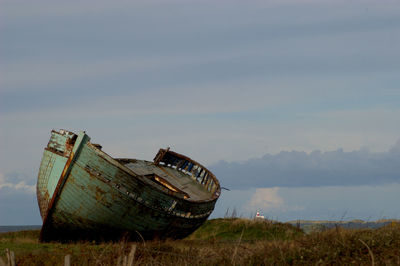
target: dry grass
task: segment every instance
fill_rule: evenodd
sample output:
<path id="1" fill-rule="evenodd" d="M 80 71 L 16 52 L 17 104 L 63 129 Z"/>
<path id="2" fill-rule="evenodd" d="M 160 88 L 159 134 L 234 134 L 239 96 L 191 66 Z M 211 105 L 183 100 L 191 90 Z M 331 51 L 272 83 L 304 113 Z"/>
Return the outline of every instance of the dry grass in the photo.
<path id="1" fill-rule="evenodd" d="M 18 265 L 62 265 L 65 254 L 71 254 L 71 265 L 117 265 L 121 258 L 129 254 L 132 244 L 137 244 L 134 265 L 317 265 L 374 265 L 400 265 L 400 224 L 393 224 L 380 229 L 372 229 L 354 230 L 335 228 L 327 231 L 308 234 L 301 234 L 295 227 L 277 223 L 263 223 L 240 219 L 218 219 L 210 221 L 187 239 L 175 241 L 171 240 L 161 242 L 157 241 L 151 241 L 139 243 L 130 243 L 126 242 L 94 244 L 89 242 L 69 244 L 52 243 L 48 244 L 30 243 L 15 237 L 13 241 L 6 242 L 0 241 L 0 256 L 4 256 L 3 250 L 7 247 L 15 251 Z M 258 232 L 265 238 L 253 239 L 253 230 L 262 230 L 268 230 L 270 233 Z M 203 232 L 203 238 L 195 237 L 199 232 Z M 4 234 L 0 236 L 0 240 L 5 239 Z M 233 235 L 229 230 L 238 232 Z M 285 228 L 289 233 L 282 233 Z"/>

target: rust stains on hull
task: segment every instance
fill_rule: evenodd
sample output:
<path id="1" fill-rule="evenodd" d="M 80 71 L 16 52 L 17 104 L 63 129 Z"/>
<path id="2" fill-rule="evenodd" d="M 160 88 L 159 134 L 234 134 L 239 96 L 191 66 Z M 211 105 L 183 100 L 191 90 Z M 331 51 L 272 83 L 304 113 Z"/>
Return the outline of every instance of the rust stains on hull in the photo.
<path id="1" fill-rule="evenodd" d="M 52 131 L 52 136 L 45 151 L 39 173 L 37 191 L 39 204 L 43 221 L 41 236 L 41 241 L 62 240 L 93 239 L 108 240 L 117 239 L 123 235 L 135 238 L 139 235 L 144 238 L 183 238 L 199 227 L 210 215 L 220 194 L 220 186 L 218 181 L 212 173 L 200 164 L 183 155 L 161 148 L 153 162 L 134 159 L 114 159 L 99 149 L 100 145 L 89 143 L 90 138 L 82 131 L 78 136 L 69 131 Z M 52 157 L 54 167 L 46 167 L 49 161 Z"/>

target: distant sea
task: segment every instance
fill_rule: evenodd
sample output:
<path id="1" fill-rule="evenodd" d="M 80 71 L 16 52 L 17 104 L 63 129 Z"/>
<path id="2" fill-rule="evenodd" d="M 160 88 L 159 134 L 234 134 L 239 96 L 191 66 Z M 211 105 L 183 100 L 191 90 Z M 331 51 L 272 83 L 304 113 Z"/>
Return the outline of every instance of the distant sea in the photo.
<path id="1" fill-rule="evenodd" d="M 400 222 L 399 220 L 393 219 L 394 220 L 377 221 L 371 222 L 367 222 L 359 220 L 347 221 L 346 222 L 342 221 L 300 221 L 302 220 L 297 221 L 293 221 L 287 222 L 295 226 L 299 226 L 303 231 L 307 233 L 315 231 L 322 231 L 333 228 L 338 227 L 349 229 L 377 229 L 390 224 L 393 222 L 397 223 Z"/>
<path id="2" fill-rule="evenodd" d="M 26 230 L 37 230 L 41 229 L 41 225 L 21 225 L 19 226 L 0 226 L 0 233 L 6 232 L 10 232 Z"/>

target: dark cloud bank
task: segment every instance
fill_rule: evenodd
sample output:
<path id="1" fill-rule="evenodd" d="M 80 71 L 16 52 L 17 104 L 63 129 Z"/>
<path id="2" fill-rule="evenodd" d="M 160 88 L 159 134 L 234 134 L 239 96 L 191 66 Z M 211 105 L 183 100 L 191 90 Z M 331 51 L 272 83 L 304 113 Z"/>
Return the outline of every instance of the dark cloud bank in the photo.
<path id="1" fill-rule="evenodd" d="M 288 152 L 283 151 L 276 155 L 266 154 L 261 158 L 253 159 L 243 162 L 234 162 L 230 163 L 221 161 L 209 167 L 221 182 L 222 186 L 232 189 L 244 189 L 258 187 L 294 187 L 327 186 L 368 185 L 375 185 L 400 182 L 400 139 L 389 151 L 381 153 L 374 153 L 370 152 L 366 149 L 350 152 L 345 152 L 341 149 L 325 152 L 315 151 L 310 153 L 295 151 Z"/>

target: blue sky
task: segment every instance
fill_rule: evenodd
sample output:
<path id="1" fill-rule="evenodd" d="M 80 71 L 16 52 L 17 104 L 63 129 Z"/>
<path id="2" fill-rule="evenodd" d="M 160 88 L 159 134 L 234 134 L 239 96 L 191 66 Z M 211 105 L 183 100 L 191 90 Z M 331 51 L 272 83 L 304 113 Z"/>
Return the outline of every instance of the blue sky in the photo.
<path id="1" fill-rule="evenodd" d="M 308 0 L 264 1 L 93 1 L 16 1 L 0 0 L 0 224 L 40 224 L 40 219 L 35 200 L 34 187 L 42 153 L 52 129 L 84 130 L 111 155 L 118 157 L 132 157 L 151 160 L 159 148 L 168 146 L 212 168 L 224 185 L 232 188 L 232 192 L 224 192 L 213 216 L 221 216 L 233 203 L 245 216 L 259 208 L 267 215 L 289 219 L 303 217 L 339 219 L 344 214 L 360 219 L 399 218 L 400 207 L 387 201 L 400 199 L 397 188 L 400 181 L 399 153 L 400 125 L 400 5 L 397 1 L 319 1 Z M 364 208 L 364 202 L 371 193 L 377 207 L 373 209 Z M 317 188 L 338 196 L 322 200 Z M 315 182 L 328 176 L 332 182 Z"/>

